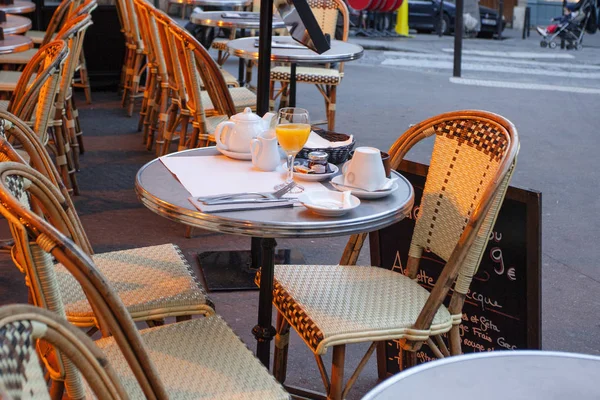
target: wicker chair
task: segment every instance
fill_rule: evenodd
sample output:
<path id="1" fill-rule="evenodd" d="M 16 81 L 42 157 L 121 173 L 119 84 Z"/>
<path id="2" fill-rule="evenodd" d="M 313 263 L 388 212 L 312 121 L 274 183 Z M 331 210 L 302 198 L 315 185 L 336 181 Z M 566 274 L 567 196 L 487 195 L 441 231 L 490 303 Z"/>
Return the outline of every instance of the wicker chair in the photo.
<path id="1" fill-rule="evenodd" d="M 339 63 L 336 69 L 328 65 L 324 66 L 296 67 L 296 83 L 313 83 L 323 96 L 325 101 L 328 129 L 332 132 L 335 128 L 335 123 L 337 91 L 337 87 L 341 82 L 343 75 L 344 63 Z M 349 27 L 349 15 L 348 8 L 342 0 L 307 0 L 324 34 L 329 34 L 331 38 L 335 38 L 336 25 L 339 11 L 343 19 L 343 27 L 342 40 L 347 42 Z M 274 107 L 277 97 L 281 96 L 282 106 L 286 104 L 289 92 L 290 66 L 277 66 L 272 68 L 270 77 L 271 83 L 270 95 L 271 107 Z M 274 91 L 276 82 L 280 82 L 281 88 L 278 92 Z"/>
<path id="2" fill-rule="evenodd" d="M 57 38 L 57 33 L 67 21 L 83 12 L 91 12 L 96 6 L 96 0 L 87 0 L 82 5 L 82 0 L 63 0 L 59 5 L 53 14 L 46 31 L 39 31 L 31 30 L 26 33 L 26 36 L 30 37 L 34 43 L 42 46 Z M 72 87 L 83 88 L 88 105 L 91 103 L 91 91 L 85 58 L 82 51 L 76 70 L 79 72 L 79 77 L 73 80 Z M 23 52 L 9 54 L 0 56 L 0 64 L 5 64 L 22 65 L 27 64 L 36 53 L 37 49 L 31 49 Z"/>
<path id="3" fill-rule="evenodd" d="M 0 308 L 0 369 L 0 397 L 7 396 L 12 399 L 30 398 L 51 399 L 36 348 L 38 341 L 44 341 L 56 347 L 60 352 L 68 355 L 69 359 L 82 374 L 92 390 L 95 398 L 103 400 L 118 400 L 126 398 L 126 393 L 117 376 L 104 355 L 89 337 L 53 313 L 46 310 L 28 305 L 7 305 Z"/>
<path id="4" fill-rule="evenodd" d="M 220 69 L 201 44 L 184 29 L 180 27 L 165 14 L 158 10 L 154 9 L 153 14 L 158 24 L 160 39 L 169 72 L 169 76 L 173 78 L 177 96 L 173 96 L 166 118 L 167 123 L 163 138 L 157 137 L 158 146 L 157 150 L 161 155 L 167 153 L 176 131 L 180 126 L 179 135 L 180 139 L 178 149 L 183 149 L 206 145 L 210 140 L 210 135 L 221 121 L 227 120 L 230 116 L 246 107 L 254 108 L 256 103 L 256 95 L 246 88 L 228 88 Z M 194 129 L 190 135 L 187 131 L 189 121 Z M 205 90 L 201 90 L 203 84 Z"/>
<path id="5" fill-rule="evenodd" d="M 98 267 L 114 285 L 135 321 L 148 321 L 151 326 L 166 317 L 175 317 L 182 320 L 192 315 L 212 315 L 214 311 L 212 303 L 196 280 L 191 271 L 191 267 L 176 245 L 168 244 L 95 254 L 67 191 L 49 157 L 40 142 L 24 123 L 8 113 L 0 112 L 7 140 L 0 139 L 0 161 L 25 162 L 6 140 L 14 141 L 25 150 L 31 166 L 49 180 L 54 188 L 44 188 L 55 203 L 62 203 L 63 212 L 56 212 L 59 226 L 68 226 L 67 235 L 94 260 Z M 57 265 L 56 269 L 60 288 L 62 292 L 67 316 L 70 322 L 82 327 L 94 327 L 97 322 L 78 284 L 69 275 L 65 274 L 62 266 Z M 22 272 L 28 271 L 22 256 L 13 248 L 13 259 Z"/>
<path id="6" fill-rule="evenodd" d="M 39 279 L 32 279 L 32 287 L 38 304 L 64 317 L 63 291 L 59 291 L 53 257 L 79 282 L 93 310 L 104 337 L 96 342 L 114 369 L 130 398 L 165 399 L 169 398 L 256 399 L 288 399 L 287 394 L 219 316 L 196 319 L 138 331 L 127 310 L 102 273 L 79 247 L 30 209 L 26 204 L 47 205 L 52 203 L 48 191 L 43 189 L 51 186 L 43 176 L 23 164 L 5 162 L 0 164 L 0 211 L 9 221 L 17 246 L 31 261 L 28 265 L 29 273 Z M 72 398 L 84 398 L 86 388 L 74 366 L 60 353 L 55 357 L 46 358 L 51 378 L 59 382 L 64 381 L 67 394 Z"/>
<path id="7" fill-rule="evenodd" d="M 278 317 L 274 367 L 275 375 L 281 383 L 285 380 L 289 326 L 293 327 L 315 355 L 330 399 L 344 398 L 379 341 L 400 339 L 409 365 L 414 364 L 416 351 L 426 342 L 438 357 L 461 354 L 459 331 L 463 304 L 472 278 L 479 264 L 514 168 L 519 145 L 518 134 L 511 122 L 497 115 L 482 111 L 458 111 L 433 117 L 411 128 L 400 137 L 389 151 L 392 168 L 397 169 L 404 156 L 415 144 L 428 137 L 436 136 L 431 162 L 408 259 L 407 276 L 376 267 L 351 266 L 355 263 L 366 234 L 352 237 L 340 264 L 333 266 L 283 265 L 275 267 L 274 304 L 279 312 Z M 448 262 L 431 292 L 420 286 L 416 281 L 422 250 L 431 251 Z M 345 345 L 360 342 L 374 342 L 344 388 L 343 383 Z M 330 382 L 327 376 L 321 355 L 333 346 L 333 364 Z M 448 308 L 442 303 L 453 285 L 454 291 Z M 450 348 L 443 342 L 443 333 L 448 333 Z"/>

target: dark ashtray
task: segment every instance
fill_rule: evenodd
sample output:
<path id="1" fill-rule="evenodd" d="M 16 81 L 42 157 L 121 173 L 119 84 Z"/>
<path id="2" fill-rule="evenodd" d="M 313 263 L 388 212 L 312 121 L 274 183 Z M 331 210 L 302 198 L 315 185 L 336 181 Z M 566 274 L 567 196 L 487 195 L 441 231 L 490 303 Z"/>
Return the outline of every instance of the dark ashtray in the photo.
<path id="1" fill-rule="evenodd" d="M 294 172 L 315 175 L 328 174 L 333 172 L 330 167 L 328 162 L 325 172 L 321 173 L 318 173 L 312 170 L 308 167 L 309 161 L 310 160 L 304 159 L 295 159 L 294 164 Z"/>

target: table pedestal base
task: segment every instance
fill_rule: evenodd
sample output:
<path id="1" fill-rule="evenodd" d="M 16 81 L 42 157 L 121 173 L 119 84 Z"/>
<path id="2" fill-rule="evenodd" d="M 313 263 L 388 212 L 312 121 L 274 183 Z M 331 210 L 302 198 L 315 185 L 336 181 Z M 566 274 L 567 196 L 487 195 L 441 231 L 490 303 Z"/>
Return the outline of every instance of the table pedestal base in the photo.
<path id="1" fill-rule="evenodd" d="M 259 290 L 254 281 L 257 269 L 253 268 L 252 256 L 251 251 L 213 251 L 200 253 L 197 257 L 206 287 L 209 292 L 224 291 Z M 281 249 L 276 251 L 274 256 L 275 264 L 306 264 L 301 252 L 298 250 Z M 260 260 L 254 265 L 260 265 Z"/>

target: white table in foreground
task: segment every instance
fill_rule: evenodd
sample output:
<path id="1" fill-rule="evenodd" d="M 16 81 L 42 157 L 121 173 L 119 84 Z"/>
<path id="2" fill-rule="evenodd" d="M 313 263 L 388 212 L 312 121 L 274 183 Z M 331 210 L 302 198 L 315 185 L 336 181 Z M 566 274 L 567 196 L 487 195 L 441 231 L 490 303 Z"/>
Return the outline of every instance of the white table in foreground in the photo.
<path id="1" fill-rule="evenodd" d="M 394 400 L 402 398 L 411 399 L 440 399 L 455 400 L 474 399 L 497 400 L 557 400 L 570 399 L 585 400 L 600 399 L 600 357 L 572 353 L 524 350 L 498 351 L 457 356 L 425 363 L 409 369 L 386 380 L 368 393 L 362 400 Z"/>
<path id="2" fill-rule="evenodd" d="M 411 211 L 414 198 L 414 189 L 405 177 L 397 174 L 399 189 L 385 198 L 376 200 L 362 200 L 360 206 L 341 217 L 331 218 L 315 215 L 303 207 L 281 208 L 246 211 L 223 212 L 210 214 L 200 212 L 189 201 L 189 193 L 158 158 L 141 167 L 136 176 L 136 192 L 142 203 L 148 208 L 159 215 L 178 222 L 216 232 L 262 238 L 261 282 L 259 295 L 258 324 L 252 331 L 257 340 L 257 356 L 268 369 L 269 364 L 270 350 L 270 343 L 275 332 L 272 326 L 272 305 L 274 266 L 275 238 L 313 238 L 332 237 L 379 230 L 401 220 Z M 170 154 L 164 157 L 181 157 L 219 155 L 215 147 L 209 147 Z M 215 180 L 219 180 L 219 170 L 209 171 Z"/>

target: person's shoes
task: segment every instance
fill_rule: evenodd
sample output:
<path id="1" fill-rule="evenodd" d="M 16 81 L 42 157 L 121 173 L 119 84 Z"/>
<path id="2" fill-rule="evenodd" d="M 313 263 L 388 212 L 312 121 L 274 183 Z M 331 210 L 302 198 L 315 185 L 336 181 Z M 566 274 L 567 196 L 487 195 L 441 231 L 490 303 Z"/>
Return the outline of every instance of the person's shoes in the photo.
<path id="1" fill-rule="evenodd" d="M 544 37 L 548 36 L 547 35 L 547 33 L 546 29 L 539 26 L 537 26 L 536 29 L 539 34 Z"/>

